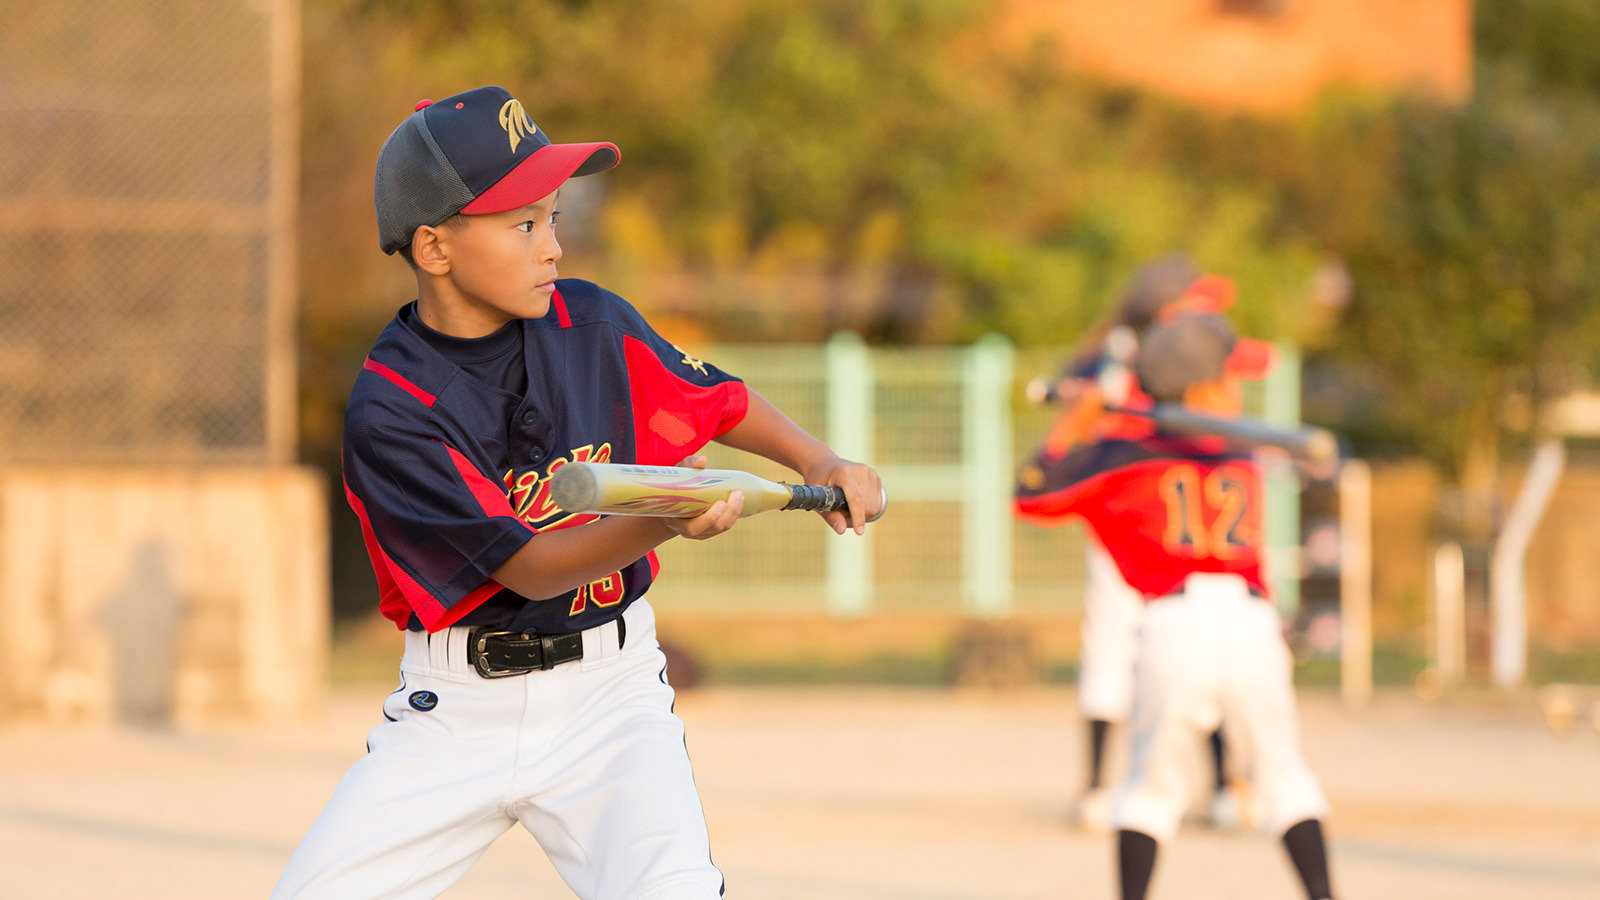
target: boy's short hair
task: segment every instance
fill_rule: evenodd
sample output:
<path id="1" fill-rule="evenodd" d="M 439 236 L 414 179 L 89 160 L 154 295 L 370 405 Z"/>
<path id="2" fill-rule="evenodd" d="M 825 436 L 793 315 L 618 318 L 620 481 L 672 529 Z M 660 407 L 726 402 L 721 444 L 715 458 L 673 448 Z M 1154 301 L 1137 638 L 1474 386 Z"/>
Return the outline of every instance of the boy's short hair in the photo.
<path id="1" fill-rule="evenodd" d="M 1223 316 L 1211 314 L 1194 314 L 1155 324 L 1146 333 L 1140 345 L 1135 365 L 1136 376 L 1142 389 L 1158 402 L 1179 402 L 1192 385 L 1218 379 L 1222 376 L 1237 339 L 1236 332 Z"/>
<path id="2" fill-rule="evenodd" d="M 605 171 L 620 162 L 620 152 L 613 143 L 553 144 L 510 93 L 499 86 L 485 86 L 435 102 L 425 100 L 390 134 L 379 154 L 375 170 L 374 197 L 381 249 L 391 255 L 409 244 L 418 226 L 434 226 L 457 214 L 491 214 L 516 209 L 544 198 L 569 178 Z"/>

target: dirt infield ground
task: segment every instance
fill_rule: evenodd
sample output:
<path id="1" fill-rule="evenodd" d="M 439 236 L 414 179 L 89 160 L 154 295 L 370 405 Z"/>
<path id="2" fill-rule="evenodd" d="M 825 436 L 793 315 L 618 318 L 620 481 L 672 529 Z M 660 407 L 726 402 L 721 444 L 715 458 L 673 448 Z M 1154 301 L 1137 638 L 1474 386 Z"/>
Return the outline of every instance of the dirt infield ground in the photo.
<path id="1" fill-rule="evenodd" d="M 1072 831 L 1061 817 L 1082 772 L 1080 733 L 1067 688 L 1000 694 L 905 689 L 714 688 L 685 692 L 678 701 L 729 897 L 775 900 L 1018 900 L 1113 896 L 1110 840 Z M 14 728 L 0 734 L 0 898 L 170 900 L 265 897 L 293 847 L 362 745 L 386 685 L 338 689 L 321 730 L 295 734 L 180 735 L 160 732 Z M 1422 704 L 1406 695 L 1384 695 L 1358 716 L 1347 713 L 1327 694 L 1306 693 L 1301 701 L 1308 751 L 1336 807 L 1330 823 L 1336 888 L 1345 899 L 1600 898 L 1600 739 L 1589 729 L 1558 738 L 1524 704 Z M 1154 898 L 1297 898 L 1299 891 L 1276 843 L 1252 833 L 1212 833 L 1194 826 L 1158 862 Z M 527 834 L 515 829 L 500 840 L 448 898 L 570 897 Z"/>

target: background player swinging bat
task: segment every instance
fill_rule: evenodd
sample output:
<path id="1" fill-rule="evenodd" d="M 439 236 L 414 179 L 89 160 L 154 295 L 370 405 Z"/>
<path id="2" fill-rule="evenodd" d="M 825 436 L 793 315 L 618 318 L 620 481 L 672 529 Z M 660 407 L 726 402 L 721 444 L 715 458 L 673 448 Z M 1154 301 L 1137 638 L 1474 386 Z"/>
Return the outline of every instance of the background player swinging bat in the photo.
<path id="1" fill-rule="evenodd" d="M 719 500 L 725 500 L 734 489 L 745 494 L 742 516 L 773 510 L 849 511 L 843 490 L 823 485 L 794 485 L 771 481 L 744 471 L 622 464 L 572 462 L 559 467 L 551 476 L 551 500 L 568 513 L 599 513 L 659 517 L 689 517 L 698 515 Z M 886 496 L 879 512 L 867 521 L 877 521 L 886 505 Z"/>
<path id="2" fill-rule="evenodd" d="M 1248 446 L 1267 446 L 1280 448 L 1297 457 L 1313 462 L 1330 462 L 1339 457 L 1338 439 L 1330 430 L 1313 426 L 1287 427 L 1248 417 L 1221 417 L 1198 413 L 1180 403 L 1155 403 L 1151 409 L 1140 409 L 1119 405 L 1104 405 L 1102 412 L 1141 417 L 1152 420 L 1158 428 L 1169 433 L 1197 436 L 1215 436 Z M 1055 383 L 1043 377 L 1033 379 L 1026 387 L 1026 398 L 1033 404 L 1060 402 Z"/>

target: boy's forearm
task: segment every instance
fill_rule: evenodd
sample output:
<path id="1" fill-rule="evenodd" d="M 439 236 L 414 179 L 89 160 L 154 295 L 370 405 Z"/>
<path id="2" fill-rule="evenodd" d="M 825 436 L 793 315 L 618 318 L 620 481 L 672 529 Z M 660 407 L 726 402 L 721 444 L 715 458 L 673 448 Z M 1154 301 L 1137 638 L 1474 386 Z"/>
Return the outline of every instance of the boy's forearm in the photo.
<path id="1" fill-rule="evenodd" d="M 800 473 L 805 473 L 819 462 L 837 456 L 830 447 L 801 428 L 755 390 L 748 390 L 748 410 L 740 423 L 716 439 L 719 443 L 755 454 L 780 463 Z"/>
<path id="2" fill-rule="evenodd" d="M 661 519 L 645 517 L 610 517 L 591 524 L 536 534 L 491 576 L 496 582 L 531 600 L 556 597 L 581 586 L 606 577 L 642 557 L 676 534 Z"/>

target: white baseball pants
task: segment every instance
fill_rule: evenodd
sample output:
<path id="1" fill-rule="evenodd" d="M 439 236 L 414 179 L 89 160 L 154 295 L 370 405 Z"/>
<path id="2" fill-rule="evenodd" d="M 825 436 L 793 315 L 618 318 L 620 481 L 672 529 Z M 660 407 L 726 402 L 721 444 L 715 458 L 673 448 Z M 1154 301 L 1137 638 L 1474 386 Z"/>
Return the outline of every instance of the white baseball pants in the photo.
<path id="1" fill-rule="evenodd" d="M 1079 668 L 1077 680 L 1077 699 L 1079 710 L 1086 719 L 1120 722 L 1127 718 L 1133 699 L 1133 673 L 1136 655 L 1138 622 L 1144 605 L 1142 596 L 1126 583 L 1112 558 L 1091 531 L 1086 536 L 1086 574 Z"/>
<path id="2" fill-rule="evenodd" d="M 1234 575 L 1191 575 L 1182 593 L 1148 603 L 1141 619 L 1135 681 L 1130 770 L 1114 797 L 1112 822 L 1116 828 L 1140 831 L 1164 842 L 1173 838 L 1191 797 L 1192 757 L 1204 737 L 1226 718 L 1230 740 L 1240 744 L 1251 763 L 1252 811 L 1261 829 L 1276 836 L 1298 821 L 1327 815 L 1327 800 L 1302 755 L 1292 681 L 1292 663 L 1275 606 L 1250 594 L 1244 581 Z"/>
<path id="3" fill-rule="evenodd" d="M 685 745 L 683 724 L 672 711 L 674 692 L 665 679 L 665 659 L 656 640 L 653 611 L 642 598 L 625 611 L 626 644 L 618 651 L 615 621 L 584 633 L 584 659 L 523 675 L 486 680 L 473 670 L 467 656 L 467 627 L 450 628 L 433 635 L 408 632 L 401 668 L 402 685 L 384 704 L 385 721 L 369 732 L 369 753 L 351 767 L 288 864 L 272 899 L 434 898 L 459 879 L 497 837 L 518 822 L 533 835 L 573 892 L 584 900 L 707 900 L 721 896 L 723 879 L 711 861 L 708 836 Z"/>

